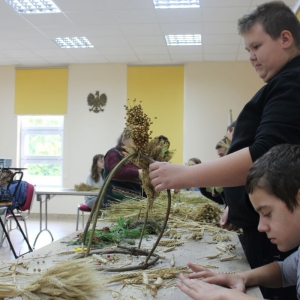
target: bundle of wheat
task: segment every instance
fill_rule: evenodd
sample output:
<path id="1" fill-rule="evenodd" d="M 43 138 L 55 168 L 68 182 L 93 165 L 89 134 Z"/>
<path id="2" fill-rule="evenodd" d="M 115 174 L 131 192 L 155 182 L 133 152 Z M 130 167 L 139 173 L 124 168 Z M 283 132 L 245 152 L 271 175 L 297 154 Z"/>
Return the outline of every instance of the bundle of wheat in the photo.
<path id="1" fill-rule="evenodd" d="M 78 191 L 95 191 L 100 190 L 100 187 L 98 187 L 86 184 L 87 183 L 79 183 L 81 184 L 76 184 L 74 185 L 74 189 Z"/>
<path id="2" fill-rule="evenodd" d="M 64 299 L 70 299 L 85 300 L 99 298 L 99 293 L 103 289 L 99 283 L 99 276 L 94 263 L 89 258 L 76 261 L 69 261 L 60 263 L 49 269 L 44 273 L 42 273 L 40 277 L 26 286 L 20 286 L 16 284 L 4 283 L 0 283 L 0 298 L 21 296 L 25 300 L 49 299 L 53 300 Z"/>

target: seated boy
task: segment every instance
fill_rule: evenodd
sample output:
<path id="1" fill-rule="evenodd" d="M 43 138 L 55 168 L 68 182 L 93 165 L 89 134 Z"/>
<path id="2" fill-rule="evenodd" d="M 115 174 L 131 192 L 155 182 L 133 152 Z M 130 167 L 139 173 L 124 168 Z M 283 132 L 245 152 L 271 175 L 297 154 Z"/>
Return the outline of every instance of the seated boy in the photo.
<path id="1" fill-rule="evenodd" d="M 265 232 L 272 243 L 276 244 L 279 250 L 285 252 L 290 250 L 300 245 L 300 145 L 293 145 L 283 144 L 274 147 L 268 152 L 256 161 L 250 169 L 247 178 L 246 185 L 246 189 L 254 208 L 259 214 L 259 220 L 258 231 Z M 217 274 L 188 262 L 188 266 L 196 273 L 189 274 L 187 279 L 181 273 L 180 277 L 181 281 L 177 285 L 182 291 L 194 299 L 200 300 L 233 299 L 243 300 L 258 298 L 244 294 L 246 287 L 255 286 L 262 286 L 270 288 L 286 287 L 296 285 L 298 299 L 300 299 L 300 246 L 298 250 L 289 256 L 282 262 L 274 262 L 255 269 L 240 273 L 234 274 Z M 190 280 L 194 278 L 203 278 L 203 280 Z M 225 288 L 220 286 L 225 286 L 232 289 Z"/>

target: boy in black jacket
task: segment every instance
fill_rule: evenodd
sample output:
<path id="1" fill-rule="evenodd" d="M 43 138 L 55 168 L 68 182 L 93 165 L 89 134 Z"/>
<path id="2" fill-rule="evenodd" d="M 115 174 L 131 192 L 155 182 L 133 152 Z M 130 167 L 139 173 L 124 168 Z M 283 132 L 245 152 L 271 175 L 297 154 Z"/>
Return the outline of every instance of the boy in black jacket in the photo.
<path id="1" fill-rule="evenodd" d="M 222 158 L 190 168 L 180 165 L 164 163 L 155 163 L 150 165 L 150 177 L 157 191 L 174 188 L 175 189 L 184 188 L 188 186 L 224 186 L 225 197 L 228 205 L 220 222 L 221 226 L 229 229 L 235 226 L 243 229 L 245 242 L 244 247 L 246 255 L 251 267 L 255 268 L 277 260 L 282 260 L 291 252 L 285 253 L 280 252 L 275 245 L 270 243 L 265 234 L 257 231 L 259 216 L 254 210 L 244 187 L 247 174 L 249 169 L 255 161 L 275 145 L 287 143 L 300 145 L 300 24 L 295 15 L 287 5 L 280 1 L 273 1 L 261 5 L 238 21 L 239 32 L 244 38 L 245 48 L 249 53 L 250 62 L 262 80 L 266 83 L 245 106 L 237 120 L 231 146 L 226 156 Z M 266 289 L 262 290 L 265 298 L 280 300 L 297 299 L 294 287 L 289 292 L 289 288 L 276 290 Z"/>

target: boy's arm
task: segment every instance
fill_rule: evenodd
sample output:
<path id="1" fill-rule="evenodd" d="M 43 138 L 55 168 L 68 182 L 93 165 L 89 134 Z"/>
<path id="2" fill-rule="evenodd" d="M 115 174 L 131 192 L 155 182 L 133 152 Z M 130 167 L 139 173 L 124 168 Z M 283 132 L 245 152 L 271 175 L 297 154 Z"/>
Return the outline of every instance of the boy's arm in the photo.
<path id="1" fill-rule="evenodd" d="M 249 150 L 249 148 L 245 148 L 234 153 L 227 155 L 221 159 L 217 159 L 209 162 L 199 164 L 192 167 L 160 162 L 156 162 L 149 165 L 151 181 L 157 191 L 161 191 L 165 189 L 176 189 L 185 188 L 191 186 L 203 187 L 212 186 L 220 186 L 225 187 L 240 186 L 245 184 L 247 174 L 253 163 Z"/>
<path id="2" fill-rule="evenodd" d="M 264 266 L 247 271 L 239 274 L 243 279 L 246 287 L 254 286 L 258 286 L 258 285 L 270 288 L 277 288 L 282 287 L 282 276 L 280 267 L 278 263 L 277 262 L 273 262 Z"/>

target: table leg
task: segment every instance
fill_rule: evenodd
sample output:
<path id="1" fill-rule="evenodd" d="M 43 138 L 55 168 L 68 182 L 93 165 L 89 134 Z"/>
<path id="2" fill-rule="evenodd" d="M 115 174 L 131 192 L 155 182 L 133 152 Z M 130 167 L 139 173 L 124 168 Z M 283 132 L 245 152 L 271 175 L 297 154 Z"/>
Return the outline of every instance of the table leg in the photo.
<path id="1" fill-rule="evenodd" d="M 53 236 L 50 230 L 48 230 L 47 225 L 48 221 L 47 214 L 47 204 L 49 199 L 51 198 L 49 194 L 46 194 L 45 197 L 45 202 L 44 200 L 45 206 L 45 227 L 43 230 L 42 225 L 42 195 L 38 194 L 37 197 L 37 201 L 40 201 L 40 230 L 36 237 L 33 245 L 33 249 L 34 249 L 37 241 L 41 233 L 45 231 L 49 233 L 51 237 L 51 242 L 55 241 L 54 240 Z"/>

